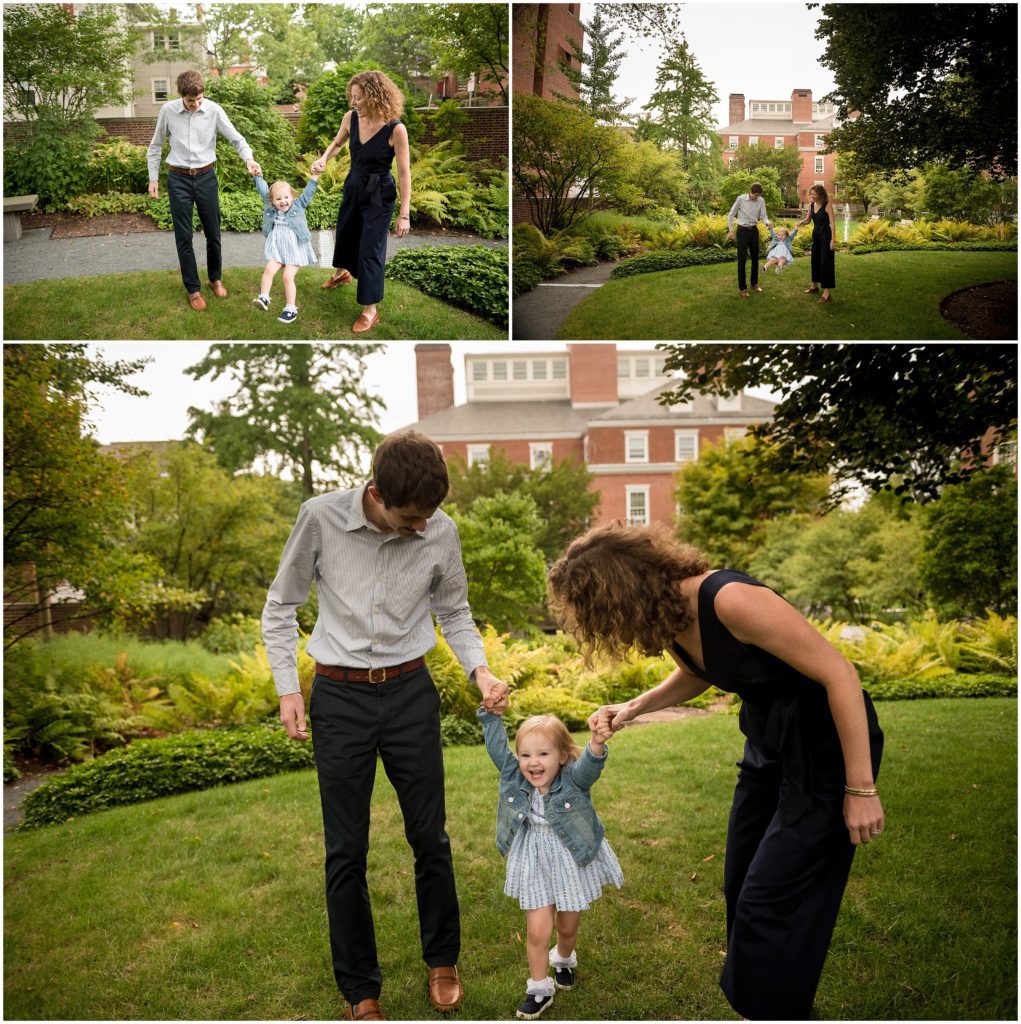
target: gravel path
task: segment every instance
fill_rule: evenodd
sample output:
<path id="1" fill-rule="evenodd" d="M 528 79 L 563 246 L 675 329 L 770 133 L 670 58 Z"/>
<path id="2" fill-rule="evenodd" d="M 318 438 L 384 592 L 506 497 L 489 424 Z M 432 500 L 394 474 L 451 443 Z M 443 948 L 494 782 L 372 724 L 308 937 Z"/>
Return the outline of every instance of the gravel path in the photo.
<path id="1" fill-rule="evenodd" d="M 615 262 L 604 262 L 592 267 L 582 267 L 558 277 L 553 281 L 540 283 L 536 288 L 516 298 L 513 303 L 513 340 L 554 340 L 557 332 L 564 319 L 579 303 L 610 278 Z"/>
<path id="2" fill-rule="evenodd" d="M 59 769 L 47 769 L 34 772 L 27 772 L 20 778 L 12 782 L 4 784 L 3 819 L 3 828 L 4 834 L 13 831 L 23 818 L 22 803 L 26 796 L 43 783 L 49 777 L 59 771 Z"/>

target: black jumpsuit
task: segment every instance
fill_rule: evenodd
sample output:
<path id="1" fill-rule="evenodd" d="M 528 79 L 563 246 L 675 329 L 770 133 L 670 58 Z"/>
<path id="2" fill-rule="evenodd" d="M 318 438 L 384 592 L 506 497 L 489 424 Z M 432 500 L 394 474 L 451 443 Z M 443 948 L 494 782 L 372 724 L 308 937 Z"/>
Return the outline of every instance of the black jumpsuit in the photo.
<path id="1" fill-rule="evenodd" d="M 729 821 L 724 876 L 727 911 L 728 952 L 720 984 L 734 1010 L 748 1019 L 808 1019 L 855 851 L 843 820 L 845 773 L 841 745 L 823 687 L 765 650 L 736 640 L 715 613 L 715 595 L 728 582 L 765 585 L 736 570 L 718 570 L 702 581 L 698 597 L 698 612 L 705 671 L 701 671 L 677 643 L 674 649 L 694 674 L 742 697 L 739 726 L 747 739 Z M 864 694 L 873 772 L 877 776 L 884 740 L 870 697 Z"/>
<path id="2" fill-rule="evenodd" d="M 357 280 L 357 302 L 362 305 L 375 304 L 383 298 L 387 237 L 398 190 L 391 171 L 394 152 L 390 139 L 398 120 L 389 121 L 365 143 L 360 139 L 358 114 L 352 110 L 350 133 L 351 168 L 345 182 L 342 201 L 337 220 L 333 268 L 346 268 Z"/>
<path id="3" fill-rule="evenodd" d="M 813 225 L 811 256 L 811 280 L 826 289 L 835 287 L 835 253 L 829 248 L 833 236 L 826 206 L 818 210 L 813 202 L 810 206 L 810 215 Z"/>

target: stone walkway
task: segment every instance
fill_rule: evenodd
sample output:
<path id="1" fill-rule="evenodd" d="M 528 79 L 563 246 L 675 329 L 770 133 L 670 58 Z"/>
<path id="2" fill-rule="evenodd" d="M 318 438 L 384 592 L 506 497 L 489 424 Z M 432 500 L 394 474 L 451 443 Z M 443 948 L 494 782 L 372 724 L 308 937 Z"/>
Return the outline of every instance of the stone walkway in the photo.
<path id="1" fill-rule="evenodd" d="M 616 262 L 602 262 L 595 266 L 578 268 L 558 277 L 554 281 L 540 283 L 535 289 L 520 296 L 513 301 L 513 340 L 555 340 L 556 334 L 567 315 L 594 290 L 608 281 Z"/>
<path id="2" fill-rule="evenodd" d="M 4 833 L 12 832 L 23 818 L 22 804 L 25 798 L 48 778 L 60 770 L 54 769 L 31 772 L 27 772 L 20 778 L 12 782 L 4 784 L 3 813 L 3 829 Z"/>

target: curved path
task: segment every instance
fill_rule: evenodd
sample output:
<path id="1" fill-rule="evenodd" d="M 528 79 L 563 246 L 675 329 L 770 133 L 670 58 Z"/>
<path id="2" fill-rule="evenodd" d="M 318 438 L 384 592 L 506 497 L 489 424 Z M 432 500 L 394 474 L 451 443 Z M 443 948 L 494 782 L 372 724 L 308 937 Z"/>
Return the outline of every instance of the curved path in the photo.
<path id="1" fill-rule="evenodd" d="M 513 327 L 512 336 L 514 340 L 555 340 L 558 329 L 568 314 L 595 289 L 607 282 L 616 263 L 612 261 L 570 271 L 552 281 L 540 283 L 537 287 L 513 300 Z"/>

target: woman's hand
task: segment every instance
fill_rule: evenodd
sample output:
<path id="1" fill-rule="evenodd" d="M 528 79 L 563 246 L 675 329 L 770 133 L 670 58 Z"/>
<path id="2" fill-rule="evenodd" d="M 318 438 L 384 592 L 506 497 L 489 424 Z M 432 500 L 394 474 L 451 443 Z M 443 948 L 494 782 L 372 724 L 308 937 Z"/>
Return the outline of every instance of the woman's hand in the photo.
<path id="1" fill-rule="evenodd" d="M 835 251 L 835 240 L 833 239 L 832 238 L 829 244 L 830 251 Z"/>
<path id="2" fill-rule="evenodd" d="M 396 221 L 394 233 L 397 238 L 405 237 L 410 231 L 410 218 L 406 215 L 401 215 Z"/>
<path id="3" fill-rule="evenodd" d="M 844 818 L 852 844 L 866 843 L 882 834 L 885 826 L 885 817 L 879 797 L 862 797 L 846 794 L 844 800 Z"/>
<path id="4" fill-rule="evenodd" d="M 634 716 L 634 712 L 629 702 L 600 707 L 588 720 L 588 727 L 594 732 L 599 732 L 610 736 L 624 727 Z"/>
<path id="5" fill-rule="evenodd" d="M 311 173 L 317 177 L 322 174 L 325 169 L 325 162 L 324 158 L 320 157 L 311 165 Z"/>

